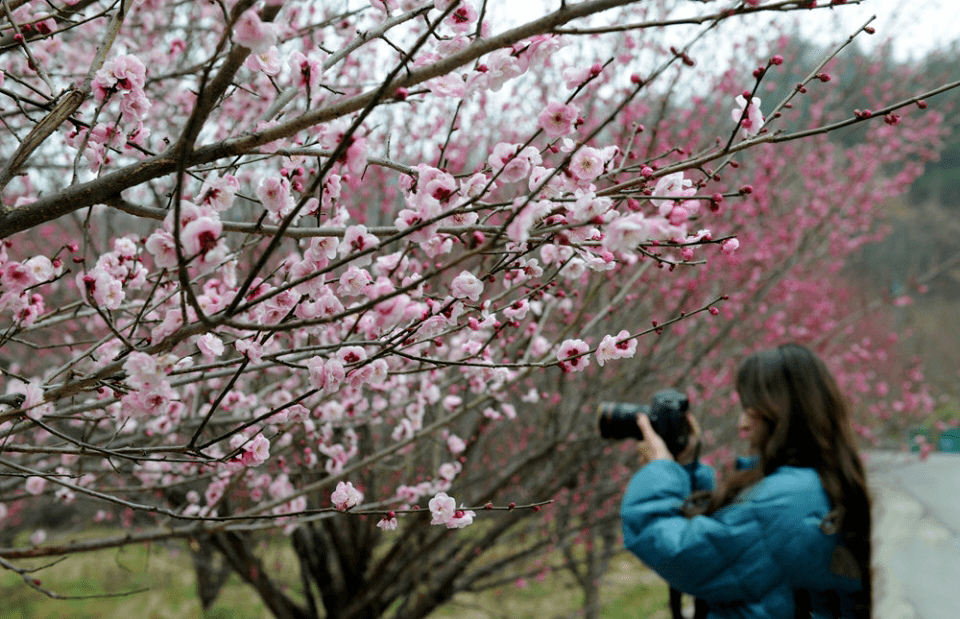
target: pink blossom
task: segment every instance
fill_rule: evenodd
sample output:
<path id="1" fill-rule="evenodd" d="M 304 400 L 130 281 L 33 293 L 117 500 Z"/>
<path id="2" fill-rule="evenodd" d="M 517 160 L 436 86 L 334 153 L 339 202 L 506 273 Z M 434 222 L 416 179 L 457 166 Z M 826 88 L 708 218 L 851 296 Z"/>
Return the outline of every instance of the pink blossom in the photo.
<path id="1" fill-rule="evenodd" d="M 123 369 L 127 374 L 127 384 L 136 389 L 149 389 L 159 384 L 164 380 L 163 375 L 155 357 L 146 353 L 134 351 L 128 354 L 123 364 Z"/>
<path id="2" fill-rule="evenodd" d="M 672 196 L 683 197 L 695 195 L 696 189 L 692 187 L 692 181 L 684 178 L 684 173 L 681 171 L 661 177 L 658 181 L 654 190 L 654 195 L 658 197 L 664 198 Z M 666 217 L 669 215 L 676 205 L 682 205 L 687 203 L 668 199 L 654 199 L 650 201 L 658 208 L 661 216 Z"/>
<path id="3" fill-rule="evenodd" d="M 625 358 L 632 358 L 636 352 L 637 344 L 636 339 L 630 337 L 630 333 L 625 330 L 621 330 L 616 336 L 610 335 L 606 335 L 602 340 L 595 354 L 598 364 L 602 367 L 606 360 Z"/>
<path id="4" fill-rule="evenodd" d="M 143 125 L 142 121 L 138 121 L 136 126 L 133 130 L 128 132 L 126 138 L 128 143 L 124 145 L 125 150 L 132 150 L 133 145 L 146 149 L 147 147 L 146 139 L 151 135 L 151 130 Z"/>
<path id="5" fill-rule="evenodd" d="M 468 32 L 476 21 L 478 17 L 478 13 L 470 3 L 466 0 L 461 0 L 459 5 L 447 18 L 446 23 L 451 26 L 453 31 L 459 33 L 464 34 Z"/>
<path id="6" fill-rule="evenodd" d="M 367 359 L 367 353 L 361 346 L 343 346 L 336 351 L 336 354 L 338 359 L 345 365 L 350 365 L 359 363 Z"/>
<path id="7" fill-rule="evenodd" d="M 453 481 L 457 475 L 462 471 L 462 465 L 458 462 L 449 462 L 441 464 L 438 468 L 438 474 L 440 478 L 446 481 Z"/>
<path id="8" fill-rule="evenodd" d="M 451 294 L 454 298 L 461 299 L 468 299 L 477 301 L 482 293 L 484 287 L 482 282 L 471 273 L 467 271 L 462 271 L 451 283 Z"/>
<path id="9" fill-rule="evenodd" d="M 423 493 L 415 486 L 401 485 L 396 488 L 396 491 L 398 499 L 407 503 L 414 503 Z"/>
<path id="10" fill-rule="evenodd" d="M 450 327 L 450 322 L 444 315 L 434 315 L 421 321 L 416 333 L 417 337 L 424 340 L 433 339 Z"/>
<path id="11" fill-rule="evenodd" d="M 323 69 L 322 63 L 316 58 L 307 56 L 297 51 L 292 51 L 289 57 L 288 61 L 292 71 L 295 83 L 299 86 L 310 88 L 312 92 L 317 88 Z"/>
<path id="12" fill-rule="evenodd" d="M 268 51 L 270 47 L 277 43 L 277 33 L 276 26 L 271 23 L 266 23 L 261 20 L 255 9 L 245 11 L 234 24 L 233 37 L 234 42 L 248 48 L 253 52 L 259 54 Z"/>
<path id="13" fill-rule="evenodd" d="M 26 261 L 23 266 L 32 273 L 33 281 L 40 283 L 45 282 L 53 278 L 57 273 L 57 269 L 55 269 L 50 259 L 45 256 L 39 255 L 31 258 Z"/>
<path id="14" fill-rule="evenodd" d="M 157 229 L 147 238 L 146 247 L 147 251 L 154 257 L 154 261 L 157 267 L 164 268 L 173 268 L 177 266 L 177 259 L 175 242 L 172 234 L 167 231 L 162 229 Z"/>
<path id="15" fill-rule="evenodd" d="M 456 502 L 454 498 L 450 497 L 444 492 L 439 492 L 431 499 L 428 504 L 432 516 L 431 525 L 437 525 L 441 524 L 448 525 L 453 520 L 456 510 Z"/>
<path id="16" fill-rule="evenodd" d="M 390 530 L 390 531 L 398 529 L 398 521 L 395 514 L 391 513 L 385 516 L 379 521 L 378 521 L 376 526 L 382 530 L 386 531 Z"/>
<path id="17" fill-rule="evenodd" d="M 526 299 L 520 299 L 503 309 L 503 314 L 508 318 L 519 321 L 524 319 L 530 307 Z"/>
<path id="18" fill-rule="evenodd" d="M 575 122 L 577 121 L 579 114 L 578 108 L 572 104 L 568 105 L 558 102 L 551 102 L 547 106 L 541 113 L 538 118 L 538 123 L 547 135 L 553 138 L 561 137 L 573 131 Z"/>
<path id="19" fill-rule="evenodd" d="M 456 509 L 452 517 L 446 524 L 447 528 L 463 528 L 472 524 L 475 516 L 475 512 L 471 510 Z"/>
<path id="20" fill-rule="evenodd" d="M 325 361 L 323 357 L 317 356 L 312 356 L 307 362 L 308 375 L 311 386 L 317 389 L 323 389 L 325 380 L 324 371 Z"/>
<path id="21" fill-rule="evenodd" d="M 239 182 L 237 178 L 231 175 L 226 174 L 222 177 L 214 173 L 208 176 L 204 181 L 200 194 L 200 204 L 210 207 L 216 212 L 221 212 L 231 207 L 235 199 L 236 193 L 239 189 Z"/>
<path id="22" fill-rule="evenodd" d="M 325 464 L 325 469 L 329 474 L 334 475 L 342 472 L 344 466 L 349 460 L 350 456 L 342 444 L 337 444 L 330 446 L 321 444 L 318 449 L 329 458 Z"/>
<path id="23" fill-rule="evenodd" d="M 154 342 L 158 342 L 175 332 L 183 325 L 183 312 L 178 308 L 170 308 L 164 313 L 164 317 L 160 324 L 156 325 L 151 332 L 151 337 Z"/>
<path id="24" fill-rule="evenodd" d="M 342 362 L 337 359 L 331 359 L 325 360 L 321 357 L 314 355 L 307 363 L 310 384 L 315 388 L 324 390 L 325 392 L 330 393 L 337 391 L 345 378 L 345 370 Z"/>
<path id="25" fill-rule="evenodd" d="M 326 264 L 326 260 L 332 259 L 336 257 L 339 243 L 335 237 L 315 237 L 310 240 L 309 248 L 304 253 L 304 259 Z"/>
<path id="26" fill-rule="evenodd" d="M 586 191 L 578 190 L 575 192 L 576 198 L 572 210 L 567 206 L 574 222 L 587 222 L 603 216 L 612 207 L 612 199 L 605 197 L 599 197 L 592 191 Z"/>
<path id="27" fill-rule="evenodd" d="M 98 306 L 108 309 L 117 309 L 125 298 L 125 294 L 122 282 L 104 271 L 99 269 L 84 277 L 84 281 L 87 291 L 91 293 L 94 301 Z"/>
<path id="28" fill-rule="evenodd" d="M 345 166 L 353 176 L 347 179 L 351 186 L 355 187 L 367 164 L 367 139 L 363 137 L 352 136 L 345 155 Z"/>
<path id="29" fill-rule="evenodd" d="M 462 180 L 460 184 L 459 194 L 462 202 L 475 198 L 482 197 L 484 189 L 490 181 L 485 174 L 478 172 L 469 177 Z M 488 191 L 494 190 L 497 186 L 493 183 Z"/>
<path id="30" fill-rule="evenodd" d="M 604 165 L 604 161 L 600 151 L 591 147 L 581 147 L 573 156 L 569 165 L 570 172 L 578 179 L 584 181 L 592 181 L 596 179 L 603 173 Z"/>
<path id="31" fill-rule="evenodd" d="M 92 88 L 97 102 L 103 102 L 112 91 L 123 91 L 138 90 L 142 93 L 145 83 L 145 67 L 139 59 L 132 55 L 120 55 L 104 63 L 104 64 L 97 72 L 93 81 Z"/>
<path id="32" fill-rule="evenodd" d="M 202 354 L 209 360 L 211 360 L 223 354 L 224 350 L 224 345 L 221 339 L 213 333 L 208 333 L 199 337 L 197 341 L 197 345 Z"/>
<path id="33" fill-rule="evenodd" d="M 257 196 L 261 201 L 265 209 L 278 220 L 283 218 L 292 210 L 295 205 L 290 192 L 289 182 L 284 178 L 273 176 L 263 178 L 256 191 Z"/>
<path id="34" fill-rule="evenodd" d="M 19 293 L 35 283 L 34 272 L 19 262 L 11 261 L 3 266 L 2 275 L 0 275 L 0 281 L 7 290 Z"/>
<path id="35" fill-rule="evenodd" d="M 463 76 L 456 72 L 451 72 L 433 79 L 427 82 L 427 86 L 433 94 L 440 96 L 454 98 L 462 98 L 466 93 L 467 85 Z"/>
<path id="36" fill-rule="evenodd" d="M 338 253 L 342 257 L 355 253 L 367 251 L 368 253 L 363 260 L 356 262 L 357 266 L 364 266 L 372 262 L 372 258 L 369 254 L 369 250 L 377 247 L 379 243 L 379 239 L 375 236 L 367 232 L 367 228 L 363 225 L 354 225 L 348 227 L 345 232 L 343 239 L 340 243 L 338 249 Z"/>
<path id="37" fill-rule="evenodd" d="M 738 249 L 740 244 L 738 239 L 734 238 L 724 240 L 721 245 L 721 249 L 722 253 L 729 255 L 734 253 Z"/>
<path id="38" fill-rule="evenodd" d="M 255 438 L 244 446 L 245 452 L 242 457 L 243 463 L 247 466 L 258 466 L 266 461 L 269 457 L 269 451 L 270 443 L 268 439 L 259 433 Z"/>
<path id="39" fill-rule="evenodd" d="M 133 258 L 137 252 L 136 242 L 131 237 L 121 237 L 114 240 L 113 247 L 116 254 L 123 258 Z"/>
<path id="40" fill-rule="evenodd" d="M 522 74 L 524 70 L 518 60 L 509 49 L 501 49 L 490 54 L 486 63 L 487 72 L 483 74 L 483 80 L 487 88 L 495 92 L 500 90 L 506 81 Z"/>
<path id="41" fill-rule="evenodd" d="M 750 137 L 756 135 L 761 128 L 765 120 L 760 109 L 761 100 L 753 96 L 748 107 L 746 99 L 743 95 L 738 95 L 735 100 L 738 107 L 731 112 L 734 122 L 742 122 L 740 124 L 744 137 Z M 747 108 L 745 118 L 744 115 L 744 108 Z"/>
<path id="42" fill-rule="evenodd" d="M 524 200 L 523 198 L 517 198 L 514 202 L 514 208 L 518 207 L 522 209 L 516 214 L 508 225 L 506 230 L 508 238 L 515 243 L 525 243 L 529 238 L 529 230 L 546 214 L 551 210 L 552 206 L 550 202 L 546 201 L 531 201 L 520 207 Z"/>
<path id="43" fill-rule="evenodd" d="M 120 109 L 126 117 L 133 121 L 140 121 L 144 119 L 152 106 L 144 91 L 138 88 L 135 88 L 124 93 L 120 103 Z"/>
<path id="44" fill-rule="evenodd" d="M 559 365 L 564 372 L 572 372 L 580 371 L 586 368 L 590 363 L 589 358 L 586 354 L 590 348 L 584 340 L 574 339 L 568 339 L 561 344 L 556 357 L 560 361 Z"/>
<path id="45" fill-rule="evenodd" d="M 28 493 L 34 495 L 40 495 L 44 490 L 46 483 L 46 479 L 38 476 L 28 476 L 25 483 L 25 488 Z"/>
<path id="46" fill-rule="evenodd" d="M 592 67 L 572 68 L 564 69 L 562 73 L 566 88 L 571 90 L 576 88 L 587 81 L 593 74 Z"/>
<path id="47" fill-rule="evenodd" d="M 331 500 L 338 511 L 344 512 L 361 503 L 364 495 L 361 491 L 354 487 L 351 482 L 346 482 L 340 481 L 335 490 L 331 495 Z"/>
<path id="48" fill-rule="evenodd" d="M 417 193 L 422 193 L 442 203 L 446 203 L 457 190 L 457 183 L 455 178 L 449 173 L 421 163 L 418 167 Z"/>
<path id="49" fill-rule="evenodd" d="M 283 64 L 280 58 L 279 51 L 275 45 L 271 45 L 268 49 L 259 53 L 251 53 L 247 58 L 245 62 L 245 66 L 250 69 L 256 71 L 260 71 L 269 76 L 274 77 L 280 74 Z"/>
<path id="50" fill-rule="evenodd" d="M 344 311 L 344 307 L 341 301 L 329 290 L 325 288 L 325 293 L 321 295 L 316 302 L 318 315 L 326 317 L 332 317 Z"/>
<path id="51" fill-rule="evenodd" d="M 242 339 L 234 341 L 234 346 L 238 352 L 249 359 L 254 365 L 261 362 L 263 353 L 261 345 L 257 342 L 255 338 L 250 339 Z"/>
<path id="52" fill-rule="evenodd" d="M 402 231 L 418 227 L 408 235 L 413 242 L 424 243 L 428 242 L 434 238 L 439 227 L 439 222 L 423 226 L 423 222 L 432 220 L 441 213 L 441 206 L 439 202 L 426 194 L 406 195 L 406 203 L 413 208 L 401 209 L 394 222 L 398 229 Z"/>
<path id="53" fill-rule="evenodd" d="M 507 143 L 498 143 L 494 148 L 493 152 L 488 158 L 488 162 L 494 171 L 500 171 L 499 178 L 505 182 L 515 182 L 528 177 L 533 167 L 542 163 L 542 159 L 537 149 L 529 146 L 518 152 L 519 146 Z"/>
<path id="54" fill-rule="evenodd" d="M 121 398 L 122 411 L 127 415 L 137 417 L 143 417 L 154 419 L 161 415 L 169 415 L 174 404 L 173 400 L 176 394 L 168 383 L 165 381 L 156 387 L 140 391 L 133 391 L 126 394 Z"/>
<path id="55" fill-rule="evenodd" d="M 452 434 L 447 437 L 447 445 L 450 452 L 455 455 L 461 453 L 466 449 L 466 445 L 464 441 L 458 435 Z"/>
<path id="56" fill-rule="evenodd" d="M 372 283 L 373 279 L 370 273 L 353 265 L 351 265 L 345 273 L 340 277 L 339 282 L 338 294 L 345 296 L 356 296 L 362 293 L 367 286 Z"/>
<path id="57" fill-rule="evenodd" d="M 188 223 L 181 231 L 181 238 L 186 255 L 190 256 L 205 255 L 217 246 L 223 227 L 218 217 L 202 216 Z"/>

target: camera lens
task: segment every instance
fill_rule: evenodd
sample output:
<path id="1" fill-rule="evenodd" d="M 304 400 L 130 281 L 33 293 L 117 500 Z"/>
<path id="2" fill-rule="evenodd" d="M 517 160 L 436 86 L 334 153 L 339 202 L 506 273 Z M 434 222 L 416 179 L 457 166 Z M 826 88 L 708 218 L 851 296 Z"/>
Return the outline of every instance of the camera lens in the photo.
<path id="1" fill-rule="evenodd" d="M 606 439 L 622 439 L 631 438 L 642 440 L 642 432 L 637 423 L 637 414 L 647 412 L 647 407 L 633 403 L 603 402 L 598 407 L 598 425 L 601 436 Z"/>

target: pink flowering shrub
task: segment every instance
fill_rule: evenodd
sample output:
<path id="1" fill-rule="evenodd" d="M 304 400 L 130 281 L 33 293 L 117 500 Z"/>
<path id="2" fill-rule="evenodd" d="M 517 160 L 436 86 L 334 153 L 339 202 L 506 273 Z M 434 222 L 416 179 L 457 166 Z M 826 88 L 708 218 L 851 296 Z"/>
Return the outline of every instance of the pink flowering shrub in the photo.
<path id="1" fill-rule="evenodd" d="M 618 447 L 596 441 L 594 412 L 600 400 L 642 401 L 655 386 L 680 385 L 702 407 L 708 456 L 723 463 L 732 361 L 748 349 L 794 339 L 817 345 L 839 373 L 857 408 L 857 430 L 866 441 L 879 440 L 932 405 L 920 365 L 902 362 L 884 317 L 847 321 L 862 306 L 841 271 L 846 255 L 883 234 L 879 206 L 905 189 L 940 145 L 939 112 L 912 102 L 927 89 L 906 79 L 865 94 L 857 115 L 841 105 L 840 80 L 805 79 L 746 39 L 723 72 L 705 72 L 696 48 L 667 50 L 646 27 L 581 39 L 576 29 L 665 18 L 658 4 L 623 2 L 617 17 L 594 0 L 565 4 L 552 18 L 516 29 L 476 2 L 184 3 L 168 6 L 145 0 L 116 15 L 79 3 L 71 26 L 23 35 L 32 58 L 3 49 L 4 124 L 19 140 L 0 140 L 0 338 L 5 354 L 0 421 L 3 459 L 23 482 L 0 494 L 0 510 L 40 509 L 88 495 L 129 528 L 122 540 L 105 531 L 95 543 L 107 547 L 149 539 L 153 528 L 225 555 L 262 598 L 300 609 L 301 600 L 261 573 L 253 532 L 271 528 L 291 536 L 307 582 L 326 602 L 373 616 L 390 607 L 403 617 L 424 617 L 458 588 L 494 586 L 479 557 L 493 545 L 520 574 L 546 573 L 537 555 L 599 553 L 616 545 L 604 525 L 628 471 Z M 80 543 L 36 543 L 4 552 L 9 560 L 82 551 Z M 842 120 L 858 123 L 865 135 L 851 147 L 831 140 L 823 128 Z M 808 97 L 779 108 L 767 85 Z M 474 537 L 453 534 L 483 519 Z M 15 9 L 32 20 L 35 2 Z M 329 578 L 328 565 L 350 572 Z"/>

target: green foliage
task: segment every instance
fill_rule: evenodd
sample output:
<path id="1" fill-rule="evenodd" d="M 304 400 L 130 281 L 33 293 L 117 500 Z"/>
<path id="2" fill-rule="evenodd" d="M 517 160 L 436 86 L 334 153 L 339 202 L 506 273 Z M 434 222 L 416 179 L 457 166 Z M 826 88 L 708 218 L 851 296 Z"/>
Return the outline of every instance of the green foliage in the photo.
<path id="1" fill-rule="evenodd" d="M 142 589 L 147 590 L 121 597 L 62 600 L 52 599 L 27 586 L 18 575 L 8 571 L 0 573 L 0 593 L 4 619 L 129 619 L 133 617 L 148 619 L 223 619 L 261 617 L 268 615 L 266 608 L 250 587 L 232 574 L 212 607 L 203 612 L 196 591 L 195 578 L 189 552 L 179 546 L 137 545 L 76 555 L 34 574 L 44 587 L 62 596 L 75 596 L 113 594 Z M 461 593 L 433 615 L 438 618 L 501 617 L 503 608 L 509 608 L 511 619 L 536 618 L 566 615 L 583 605 L 583 594 L 565 571 L 556 571 L 541 580 L 532 578 L 478 593 Z M 664 583 L 632 556 L 623 553 L 614 560 L 601 588 L 604 619 L 666 616 L 667 589 Z M 17 561 L 18 566 L 31 567 L 49 564 L 48 559 L 29 562 Z"/>

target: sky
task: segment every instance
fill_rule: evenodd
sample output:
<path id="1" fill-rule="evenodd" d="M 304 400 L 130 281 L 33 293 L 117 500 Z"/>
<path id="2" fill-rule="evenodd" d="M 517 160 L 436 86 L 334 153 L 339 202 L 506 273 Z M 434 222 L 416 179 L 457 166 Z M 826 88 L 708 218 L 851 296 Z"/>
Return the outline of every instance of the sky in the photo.
<path id="1" fill-rule="evenodd" d="M 822 26 L 831 19 L 838 18 L 844 26 L 843 30 L 851 32 L 862 25 L 872 14 L 878 17 L 871 25 L 877 29 L 876 40 L 892 37 L 897 58 L 904 60 L 920 57 L 931 51 L 948 46 L 951 42 L 960 40 L 960 0 L 865 0 L 858 4 L 849 4 L 833 10 L 816 11 L 817 18 L 805 22 L 805 29 L 812 34 L 823 30 Z M 821 0 L 822 5 L 828 0 Z"/>

